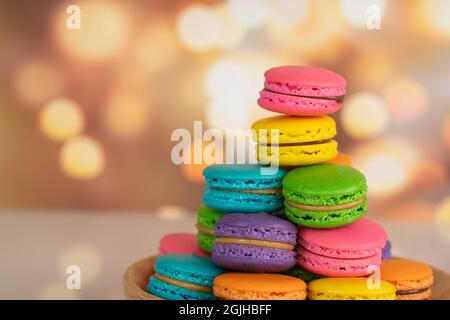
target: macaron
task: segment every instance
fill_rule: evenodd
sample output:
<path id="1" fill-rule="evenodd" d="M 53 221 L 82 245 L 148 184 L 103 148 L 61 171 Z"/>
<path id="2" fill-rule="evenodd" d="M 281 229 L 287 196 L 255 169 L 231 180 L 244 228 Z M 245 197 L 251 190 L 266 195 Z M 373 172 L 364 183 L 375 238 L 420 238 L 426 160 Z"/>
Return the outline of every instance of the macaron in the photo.
<path id="1" fill-rule="evenodd" d="M 268 110 L 289 115 L 300 116 L 305 116 L 328 115 L 336 112 L 341 108 L 343 99 L 346 91 L 346 80 L 340 75 L 327 69 L 315 67 L 295 66 L 282 66 L 272 68 L 266 71 L 264 75 L 265 77 L 264 88 L 260 93 L 258 104 L 262 107 Z"/>
<path id="2" fill-rule="evenodd" d="M 336 157 L 338 153 L 337 148 L 338 144 L 333 138 L 336 134 L 336 123 L 332 118 L 327 116 L 307 117 L 279 116 L 257 120 L 252 126 L 254 138 L 257 142 L 257 158 L 260 163 L 267 164 L 277 164 L 281 166 L 300 166 L 321 163 L 332 159 Z"/>
<path id="3" fill-rule="evenodd" d="M 281 219 L 265 213 L 252 214 L 252 215 L 238 213 L 226 214 L 216 222 L 215 229 L 215 235 L 216 239 L 212 252 L 212 259 L 215 264 L 224 268 L 237 271 L 256 272 L 278 272 L 290 269 L 296 264 L 296 255 L 295 248 L 297 241 L 297 230 L 296 226 L 286 220 Z"/>
<path id="4" fill-rule="evenodd" d="M 367 188 L 365 176 L 357 170 L 347 166 L 328 164 L 320 164 L 311 166 L 297 168 L 289 172 L 283 180 L 283 194 L 285 198 L 285 213 L 289 220 L 299 225 L 314 228 L 331 228 L 349 224 L 364 215 L 367 210 L 367 203 L 366 194 Z"/>
<path id="5" fill-rule="evenodd" d="M 388 239 L 387 241 L 382 249 L 382 260 L 390 259 L 392 257 L 391 250 L 392 246 L 390 241 Z"/>
<path id="6" fill-rule="evenodd" d="M 352 161 L 351 157 L 347 154 L 345 153 L 339 152 L 337 156 L 334 158 L 324 163 L 333 164 L 335 164 L 347 166 L 351 166 L 352 165 Z"/>
<path id="7" fill-rule="evenodd" d="M 211 253 L 212 248 L 215 239 L 214 234 L 214 227 L 218 219 L 224 215 L 224 213 L 220 211 L 210 208 L 204 205 L 203 205 L 198 209 L 198 214 L 196 227 L 198 231 L 196 239 L 199 247 L 207 253 Z"/>
<path id="8" fill-rule="evenodd" d="M 228 273 L 218 276 L 214 281 L 214 295 L 219 298 L 227 300 L 305 300 L 307 295 L 305 282 L 297 278 L 279 274 L 261 273 Z"/>
<path id="9" fill-rule="evenodd" d="M 284 169 L 279 168 L 270 174 L 264 171 L 262 166 L 250 164 L 217 164 L 208 167 L 202 172 L 205 177 L 206 189 L 204 193 L 203 202 L 209 207 L 225 212 L 255 213 L 263 211 L 268 212 L 278 211 L 284 208 L 281 192 L 282 179 L 286 173 Z"/>
<path id="10" fill-rule="evenodd" d="M 395 300 L 396 296 L 395 286 L 386 281 L 380 281 L 379 286 L 373 287 L 367 284 L 369 280 L 365 278 L 325 278 L 312 281 L 308 285 L 308 299 L 311 300 Z"/>
<path id="11" fill-rule="evenodd" d="M 303 282 L 308 283 L 314 280 L 323 278 L 325 276 L 323 276 L 313 273 L 298 266 L 294 266 L 294 267 L 286 271 L 282 272 L 284 274 L 301 279 Z"/>
<path id="12" fill-rule="evenodd" d="M 361 218 L 353 223 L 338 228 L 326 229 L 299 228 L 298 235 L 298 265 L 303 268 L 311 272 L 321 275 L 332 277 L 350 277 L 365 276 L 372 273 L 370 266 L 379 266 L 381 263 L 381 251 L 387 239 L 386 233 L 382 226 L 373 221 L 366 218 Z"/>
<path id="13" fill-rule="evenodd" d="M 208 255 L 200 249 L 197 243 L 196 235 L 191 233 L 180 232 L 178 233 L 171 233 L 166 235 L 160 239 L 159 248 L 159 255 L 172 254 L 194 254 L 207 257 Z"/>
<path id="14" fill-rule="evenodd" d="M 147 289 L 148 292 L 158 297 L 169 300 L 211 300 L 215 299 L 212 288 L 214 278 L 226 271 L 214 265 L 210 259 L 196 255 L 174 254 L 166 254 L 158 257 L 155 264 L 155 272 L 151 277 Z"/>
<path id="15" fill-rule="evenodd" d="M 422 300 L 429 299 L 431 295 L 431 287 L 433 284 L 433 272 L 431 267 L 426 264 L 406 259 L 393 258 L 391 259 L 384 260 L 380 267 L 381 275 L 381 279 L 390 282 L 396 287 L 397 293 L 397 300 Z"/>

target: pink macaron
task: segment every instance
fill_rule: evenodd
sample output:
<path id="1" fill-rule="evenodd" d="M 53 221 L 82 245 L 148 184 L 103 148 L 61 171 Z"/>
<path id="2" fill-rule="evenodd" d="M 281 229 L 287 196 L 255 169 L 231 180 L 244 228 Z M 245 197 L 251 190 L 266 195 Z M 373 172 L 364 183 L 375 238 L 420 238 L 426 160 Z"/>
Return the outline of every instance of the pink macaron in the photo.
<path id="1" fill-rule="evenodd" d="M 329 229 L 322 229 L 300 228 L 298 234 L 298 265 L 311 272 L 325 276 L 336 277 L 348 277 L 365 276 L 371 274 L 374 270 L 370 267 L 381 265 L 382 249 L 387 239 L 387 235 L 383 227 L 371 220 L 366 218 L 362 218 L 350 224 L 341 227 Z"/>
<path id="2" fill-rule="evenodd" d="M 200 249 L 198 246 L 195 234 L 187 233 L 171 233 L 166 235 L 160 239 L 159 250 L 159 255 L 170 254 L 193 254 L 202 256 L 209 257 L 209 255 Z"/>
<path id="3" fill-rule="evenodd" d="M 344 95 L 346 91 L 346 81 L 342 76 L 338 74 L 323 68 L 296 66 L 283 66 L 268 69 L 264 75 L 265 77 L 264 90 L 260 91 L 259 105 L 268 110 L 284 114 L 298 116 L 309 116 L 328 115 L 336 112 L 341 108 Z"/>

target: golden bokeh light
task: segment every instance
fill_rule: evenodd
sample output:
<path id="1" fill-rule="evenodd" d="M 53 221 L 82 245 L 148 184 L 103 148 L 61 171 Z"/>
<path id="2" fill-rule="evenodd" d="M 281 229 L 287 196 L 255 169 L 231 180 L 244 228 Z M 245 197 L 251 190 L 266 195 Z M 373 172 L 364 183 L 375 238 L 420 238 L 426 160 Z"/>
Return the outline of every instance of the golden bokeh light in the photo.
<path id="1" fill-rule="evenodd" d="M 232 18 L 239 24 L 244 27 L 249 28 L 254 28 L 259 27 L 263 25 L 267 22 L 270 17 L 271 11 L 271 0 L 247 0 L 243 1 L 239 0 L 227 0 L 227 4 L 229 12 Z"/>
<path id="2" fill-rule="evenodd" d="M 105 164 L 105 158 L 103 150 L 100 144 L 92 138 L 87 136 L 79 136 L 66 141 L 62 147 L 59 160 L 62 171 L 71 178 L 78 179 L 90 179 L 96 177 L 103 171 Z"/>
<path id="3" fill-rule="evenodd" d="M 450 243 L 450 197 L 446 197 L 448 198 L 443 199 L 437 206 L 435 210 L 435 223 L 437 231 L 437 232 L 441 238 L 449 243 Z"/>
<path id="4" fill-rule="evenodd" d="M 141 133 L 148 125 L 150 118 L 150 102 L 141 94 L 135 90 L 118 89 L 113 91 L 104 110 L 104 120 L 106 125 L 113 133 L 123 137 L 132 137 Z"/>
<path id="5" fill-rule="evenodd" d="M 103 62 L 107 59 L 114 57 L 125 46 L 131 27 L 129 19 L 123 7 L 119 5 L 119 2 L 102 0 L 83 0 L 76 3 L 80 8 L 81 20 L 80 28 L 67 28 L 67 20 L 71 19 L 71 15 L 66 12 L 68 3 L 59 7 L 55 16 L 53 27 L 57 43 L 68 54 L 73 57 L 88 61 Z"/>
<path id="6" fill-rule="evenodd" d="M 31 60 L 19 65 L 14 75 L 13 83 L 15 92 L 19 100 L 32 107 L 37 107 L 51 98 L 61 93 L 64 87 L 64 81 L 62 76 L 56 67 L 51 64 L 44 61 L 36 60 Z"/>
<path id="7" fill-rule="evenodd" d="M 246 34 L 246 30 L 242 26 L 237 23 L 231 18 L 228 10 L 225 4 L 220 4 L 215 8 L 215 12 L 220 22 L 220 30 L 217 41 L 217 47 L 225 49 L 232 49 L 238 46 L 243 41 Z"/>
<path id="8" fill-rule="evenodd" d="M 446 37 L 450 37 L 450 2 L 446 0 L 421 0 L 418 9 L 423 18 L 424 22 L 429 29 L 437 35 L 441 35 Z"/>
<path id="9" fill-rule="evenodd" d="M 284 28 L 288 28 L 293 27 L 301 23 L 305 20 L 308 15 L 309 7 L 309 2 L 306 0 L 277 0 L 273 2 L 271 18 L 271 22 L 275 25 Z"/>
<path id="10" fill-rule="evenodd" d="M 379 197 L 386 197 L 395 195 L 404 190 L 416 173 L 417 166 L 421 159 L 420 155 L 416 151 L 408 142 L 401 140 L 387 139 L 364 144 L 358 147 L 352 155 L 353 162 L 354 166 L 363 172 L 366 176 L 369 189 L 369 194 Z"/>
<path id="11" fill-rule="evenodd" d="M 383 15 L 385 11 L 385 0 L 340 0 L 340 11 L 345 20 L 351 25 L 357 27 L 361 28 L 365 28 L 366 26 L 369 15 L 367 11 L 369 7 L 373 6 L 377 6 L 380 10 L 381 14 Z"/>
<path id="12" fill-rule="evenodd" d="M 367 92 L 361 92 L 348 97 L 341 112 L 341 116 L 343 128 L 348 135 L 356 139 L 366 139 L 376 137 L 382 133 L 387 127 L 389 120 L 389 115 L 387 109 L 380 98 L 377 96 Z"/>
<path id="13" fill-rule="evenodd" d="M 63 141 L 74 136 L 81 134 L 85 125 L 83 114 L 78 104 L 71 100 L 66 98 L 58 98 L 50 101 L 42 108 L 39 118 L 39 124 L 42 131 L 48 138 L 58 141 Z"/>
<path id="14" fill-rule="evenodd" d="M 375 88 L 385 84 L 387 80 L 391 78 L 393 73 L 395 72 L 396 66 L 394 58 L 391 53 L 382 48 L 377 47 L 363 52 L 359 55 L 351 62 L 349 72 L 350 77 L 359 80 L 354 85 L 362 88 L 364 87 Z"/>
<path id="15" fill-rule="evenodd" d="M 428 95 L 423 86 L 415 80 L 407 78 L 398 78 L 392 80 L 388 83 L 386 85 L 383 92 L 383 97 L 393 120 L 404 122 L 413 121 L 419 119 L 423 114 L 428 106 Z"/>
<path id="16" fill-rule="evenodd" d="M 63 279 L 50 282 L 46 283 L 43 287 L 38 290 L 37 294 L 36 299 L 41 300 L 77 300 L 81 298 L 79 295 L 79 290 L 71 290 L 67 288 L 66 284 L 66 280 L 64 277 Z"/>
<path id="17" fill-rule="evenodd" d="M 155 70 L 159 71 L 162 70 L 171 64 L 176 60 L 180 53 L 178 44 L 173 26 L 166 22 L 157 20 L 159 21 L 153 21 L 143 28 L 143 31 L 138 36 L 136 41 L 133 45 L 133 56 L 138 64 L 146 70 Z"/>
<path id="18" fill-rule="evenodd" d="M 407 203 L 401 203 L 392 205 L 385 209 L 380 211 L 380 215 L 393 220 L 403 221 L 407 222 L 418 221 L 426 221 L 432 219 L 433 215 L 433 207 L 429 203 L 419 200 L 410 199 Z"/>
<path id="19" fill-rule="evenodd" d="M 167 205 L 159 207 L 156 211 L 156 215 L 161 219 L 166 220 L 181 220 L 186 218 L 190 215 L 189 214 L 187 210 L 181 207 L 174 205 Z"/>
<path id="20" fill-rule="evenodd" d="M 443 138 L 448 148 L 450 149 L 450 114 L 449 114 L 444 118 L 442 130 Z"/>
<path id="21" fill-rule="evenodd" d="M 217 43 L 220 36 L 221 30 L 220 22 L 216 13 L 211 7 L 200 4 L 193 4 L 183 9 L 177 18 L 177 34 L 182 43 L 188 48 L 195 51 L 200 51 L 210 49 Z"/>
<path id="22" fill-rule="evenodd" d="M 79 266 L 81 271 L 82 277 L 82 285 L 89 285 L 99 277 L 102 267 L 102 258 L 98 250 L 93 247 L 89 245 L 74 245 L 64 249 L 59 258 L 58 263 L 59 268 L 60 272 L 62 278 L 66 278 L 68 274 L 67 273 L 67 268 L 72 265 Z"/>

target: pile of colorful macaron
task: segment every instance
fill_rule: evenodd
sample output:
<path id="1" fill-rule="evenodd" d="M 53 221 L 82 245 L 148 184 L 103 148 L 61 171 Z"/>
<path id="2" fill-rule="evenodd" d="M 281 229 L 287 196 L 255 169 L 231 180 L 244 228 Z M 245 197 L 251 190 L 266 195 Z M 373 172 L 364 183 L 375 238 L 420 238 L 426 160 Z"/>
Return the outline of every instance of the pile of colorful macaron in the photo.
<path id="1" fill-rule="evenodd" d="M 284 114 L 255 122 L 252 127 L 255 133 L 259 165 L 249 164 L 226 164 L 209 166 L 204 171 L 206 187 L 202 205 L 198 211 L 197 234 L 172 234 L 161 239 L 159 257 L 148 285 L 148 292 L 163 299 L 287 299 L 291 300 L 356 299 L 429 299 L 433 282 L 432 269 L 427 265 L 409 260 L 391 258 L 389 242 L 384 228 L 364 216 L 367 210 L 367 187 L 364 175 L 352 167 L 348 156 L 337 152 L 335 120 L 328 116 L 340 110 L 346 88 L 346 80 L 339 75 L 323 68 L 285 66 L 270 69 L 265 74 L 265 83 L 257 103 L 263 108 Z M 267 170 L 274 160 L 280 167 L 276 170 Z"/>

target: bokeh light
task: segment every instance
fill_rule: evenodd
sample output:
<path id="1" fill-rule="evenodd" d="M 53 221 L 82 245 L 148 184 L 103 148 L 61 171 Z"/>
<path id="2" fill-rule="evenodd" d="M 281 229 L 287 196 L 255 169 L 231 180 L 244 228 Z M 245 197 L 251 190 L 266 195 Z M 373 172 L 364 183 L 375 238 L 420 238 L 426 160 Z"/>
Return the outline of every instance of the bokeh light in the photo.
<path id="1" fill-rule="evenodd" d="M 64 249 L 59 258 L 58 263 L 59 268 L 61 276 L 63 279 L 67 277 L 67 267 L 72 265 L 76 265 L 80 267 L 82 275 L 82 285 L 90 285 L 99 275 L 101 271 L 103 262 L 100 254 L 97 249 L 89 245 L 73 245 Z"/>
<path id="2" fill-rule="evenodd" d="M 71 290 L 66 287 L 66 281 L 64 277 L 63 279 L 50 282 L 46 283 L 43 287 L 39 289 L 37 294 L 36 299 L 41 300 L 77 300 L 81 298 L 79 294 L 79 290 Z"/>
<path id="3" fill-rule="evenodd" d="M 448 148 L 450 149 L 450 114 L 446 115 L 443 122 L 442 132 L 444 140 Z"/>
<path id="4" fill-rule="evenodd" d="M 266 23 L 270 17 L 271 11 L 271 0 L 247 0 L 243 1 L 239 0 L 227 0 L 228 9 L 232 18 L 239 24 L 244 27 L 250 28 L 254 28 L 259 27 Z"/>
<path id="5" fill-rule="evenodd" d="M 189 181 L 195 184 L 204 184 L 203 170 L 209 165 L 223 162 L 223 150 L 221 150 L 218 144 L 216 145 L 212 142 L 195 141 L 191 146 L 191 158 L 189 162 L 185 161 L 181 166 L 181 170 L 184 177 Z M 197 147 L 202 151 L 202 155 L 206 151 L 205 147 L 208 146 L 208 152 L 214 152 L 214 154 L 204 155 L 209 158 L 202 157 L 202 163 L 198 164 L 194 163 L 194 153 Z M 209 145 L 211 142 L 214 146 L 215 146 L 213 151 Z M 214 163 L 207 163 L 211 161 Z"/>
<path id="6" fill-rule="evenodd" d="M 184 45 L 190 49 L 196 51 L 200 51 L 209 49 L 215 45 L 220 37 L 221 29 L 220 22 L 214 10 L 208 6 L 200 4 L 194 4 L 183 9 L 177 19 L 177 32 L 178 36 Z"/>
<path id="7" fill-rule="evenodd" d="M 361 88 L 367 87 L 372 88 L 376 88 L 386 83 L 392 76 L 396 69 L 395 58 L 392 53 L 381 47 L 369 47 L 371 48 L 362 52 L 350 62 L 349 73 L 349 77 L 353 79 L 359 79 L 352 85 Z"/>
<path id="8" fill-rule="evenodd" d="M 273 0 L 273 5 L 271 17 L 271 22 L 278 26 L 286 28 L 295 26 L 303 22 L 307 18 L 309 8 L 309 4 L 307 0 Z"/>
<path id="9" fill-rule="evenodd" d="M 160 207 L 156 210 L 156 214 L 160 219 L 167 220 L 179 220 L 187 218 L 189 216 L 189 212 L 184 208 L 174 205 L 166 205 Z"/>
<path id="10" fill-rule="evenodd" d="M 412 188 L 415 190 L 419 190 L 432 189 L 444 185 L 448 182 L 449 176 L 448 168 L 440 161 L 435 159 L 429 158 L 425 158 L 418 164 L 417 168 L 417 172 L 410 186 Z"/>
<path id="11" fill-rule="evenodd" d="M 150 102 L 141 94 L 133 89 L 119 88 L 112 92 L 104 110 L 104 120 L 106 125 L 113 133 L 123 137 L 132 137 L 139 134 L 148 126 L 151 112 L 150 107 Z"/>
<path id="12" fill-rule="evenodd" d="M 358 27 L 366 27 L 366 23 L 368 16 L 367 10 L 370 6 L 375 5 L 379 8 L 382 15 L 384 14 L 385 8 L 385 0 L 341 0 L 340 8 L 343 16 L 346 21 L 353 26 Z"/>
<path id="13" fill-rule="evenodd" d="M 450 36 L 450 2 L 446 0 L 421 0 L 419 10 L 425 20 L 426 23 L 430 29 L 440 35 L 446 36 Z"/>
<path id="14" fill-rule="evenodd" d="M 79 136 L 66 141 L 62 147 L 60 154 L 60 166 L 64 173 L 70 177 L 77 179 L 90 179 L 96 177 L 103 171 L 105 164 L 105 158 L 103 150 L 100 144 L 92 138 L 87 136 Z"/>
<path id="15" fill-rule="evenodd" d="M 369 194 L 379 197 L 386 197 L 395 195 L 404 190 L 410 181 L 414 176 L 417 169 L 417 164 L 421 158 L 414 148 L 406 141 L 394 139 L 387 139 L 361 145 L 353 152 L 352 157 L 354 166 L 363 172 L 366 177 L 369 190 Z"/>
<path id="16" fill-rule="evenodd" d="M 238 46 L 243 41 L 246 34 L 246 30 L 240 25 L 233 20 L 230 15 L 228 9 L 225 4 L 219 4 L 215 9 L 216 14 L 220 22 L 220 32 L 217 41 L 217 47 L 225 49 L 232 49 Z"/>
<path id="17" fill-rule="evenodd" d="M 364 139 L 376 137 L 382 133 L 387 127 L 389 120 L 389 114 L 383 102 L 379 97 L 367 92 L 362 92 L 350 96 L 345 102 L 344 108 L 342 109 L 341 116 L 343 128 L 348 135 L 356 139 Z"/>
<path id="18" fill-rule="evenodd" d="M 448 197 L 444 199 L 437 205 L 435 212 L 435 220 L 436 228 L 438 233 L 441 238 L 449 243 L 450 243 L 450 197 Z"/>
<path id="19" fill-rule="evenodd" d="M 58 98 L 50 101 L 43 107 L 40 113 L 39 122 L 42 132 L 50 139 L 58 141 L 62 141 L 82 133 L 85 125 L 83 114 L 78 104 L 71 100 L 66 98 Z"/>
<path id="20" fill-rule="evenodd" d="M 76 3 L 80 7 L 81 15 L 81 27 L 78 29 L 71 29 L 67 28 L 66 23 L 69 15 L 66 11 L 68 4 L 63 5 L 57 10 L 53 26 L 56 39 L 62 50 L 71 56 L 87 61 L 102 62 L 113 57 L 124 47 L 131 28 L 129 18 L 126 14 L 124 8 L 119 5 L 119 2 L 102 0 L 83 0 Z"/>
<path id="21" fill-rule="evenodd" d="M 64 80 L 57 67 L 47 62 L 38 60 L 31 60 L 19 65 L 15 73 L 13 83 L 15 92 L 19 100 L 29 106 L 33 107 L 37 107 L 51 98 L 60 94 L 64 87 Z"/>
<path id="22" fill-rule="evenodd" d="M 392 205 L 382 210 L 380 210 L 379 214 L 389 219 L 407 222 L 418 221 L 427 221 L 433 218 L 433 206 L 427 202 L 420 200 L 409 199 L 406 203 L 401 203 Z"/>
<path id="23" fill-rule="evenodd" d="M 407 78 L 398 78 L 392 80 L 386 84 L 383 93 L 383 97 L 391 115 L 392 119 L 402 122 L 406 122 L 416 120 L 425 112 L 428 105 L 428 97 L 424 87 L 415 80 Z"/>

